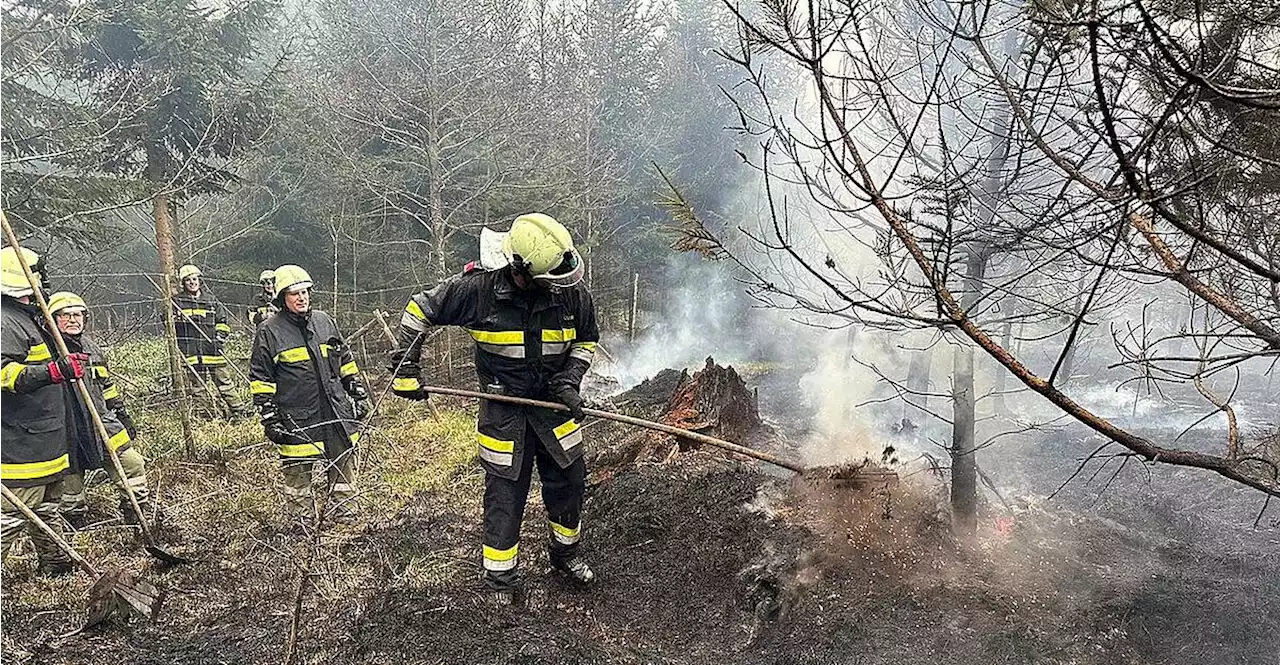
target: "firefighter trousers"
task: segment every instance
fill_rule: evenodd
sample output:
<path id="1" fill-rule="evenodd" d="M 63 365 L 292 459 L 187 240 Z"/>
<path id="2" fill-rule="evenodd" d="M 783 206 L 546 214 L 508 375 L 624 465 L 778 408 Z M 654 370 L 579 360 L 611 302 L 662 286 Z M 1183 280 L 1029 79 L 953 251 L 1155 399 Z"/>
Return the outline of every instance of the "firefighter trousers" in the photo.
<path id="1" fill-rule="evenodd" d="M 56 542 L 35 524 L 31 523 L 8 499 L 4 497 L 0 517 L 0 558 L 6 558 L 11 547 L 24 530 L 30 535 L 42 566 L 68 562 L 69 558 Z M 63 523 L 58 511 L 63 482 L 60 477 L 48 484 L 26 487 L 8 487 L 16 497 L 35 512 L 55 533 L 63 534 Z"/>
<path id="2" fill-rule="evenodd" d="M 197 395 L 208 395 L 211 391 L 216 392 L 216 399 L 220 399 L 233 416 L 242 417 L 252 414 L 248 402 L 241 397 L 233 382 L 231 369 L 225 364 L 210 365 L 200 364 L 190 365 L 193 373 L 187 375 L 189 389 L 193 398 Z"/>
<path id="3" fill-rule="evenodd" d="M 149 491 L 147 485 L 145 459 L 133 445 L 118 453 L 125 475 L 125 480 L 136 496 L 140 504 L 145 504 L 149 499 Z M 74 515 L 87 511 L 87 490 L 84 482 L 86 474 L 82 471 L 69 473 L 64 479 L 60 503 L 60 509 L 63 514 Z M 103 468 L 119 490 L 123 500 L 124 496 L 123 483 L 116 473 L 114 464 L 109 460 L 104 460 Z"/>
<path id="4" fill-rule="evenodd" d="M 532 428 L 527 428 L 524 435 L 520 474 L 514 481 L 488 473 L 485 480 L 484 513 L 483 563 L 486 583 L 491 588 L 500 590 L 512 588 L 518 582 L 518 541 L 535 464 L 541 481 L 543 502 L 546 508 L 548 521 L 549 554 L 553 562 L 567 560 L 577 554 L 581 535 L 581 514 L 586 476 L 585 461 L 580 457 L 566 468 L 561 468 L 544 447 Z"/>
<path id="5" fill-rule="evenodd" d="M 355 491 L 354 482 L 354 450 L 347 450 L 335 460 L 311 458 L 284 461 L 282 469 L 284 480 L 284 493 L 288 512 L 294 517 L 309 517 L 314 515 L 312 480 L 313 471 L 318 466 L 326 471 L 326 488 L 332 486 L 332 494 L 328 500 L 328 508 L 341 512 L 353 512 Z"/>

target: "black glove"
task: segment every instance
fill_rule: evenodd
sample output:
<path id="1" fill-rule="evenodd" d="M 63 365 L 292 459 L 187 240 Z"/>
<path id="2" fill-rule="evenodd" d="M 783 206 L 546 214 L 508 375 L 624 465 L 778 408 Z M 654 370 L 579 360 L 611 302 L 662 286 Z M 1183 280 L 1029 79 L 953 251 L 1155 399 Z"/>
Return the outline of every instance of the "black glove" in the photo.
<path id="1" fill-rule="evenodd" d="M 135 439 L 137 435 L 136 427 L 131 417 L 123 407 L 119 407 L 116 411 L 117 418 L 124 427 L 130 439 Z"/>
<path id="2" fill-rule="evenodd" d="M 354 402 L 354 415 L 356 420 L 363 421 L 368 415 L 370 410 L 369 408 L 367 399 L 356 399 Z"/>
<path id="3" fill-rule="evenodd" d="M 421 380 L 416 377 L 393 377 L 392 389 L 393 393 L 400 397 L 414 401 L 427 401 L 430 395 L 421 388 Z"/>
<path id="4" fill-rule="evenodd" d="M 586 418 L 583 409 L 584 402 L 577 388 L 570 385 L 563 385 L 556 388 L 554 392 L 557 400 L 569 408 L 569 412 L 573 419 L 580 423 Z"/>
<path id="5" fill-rule="evenodd" d="M 283 422 L 278 411 L 274 405 L 268 405 L 261 408 L 260 417 L 267 439 L 278 444 L 289 444 L 294 442 L 295 435 Z"/>

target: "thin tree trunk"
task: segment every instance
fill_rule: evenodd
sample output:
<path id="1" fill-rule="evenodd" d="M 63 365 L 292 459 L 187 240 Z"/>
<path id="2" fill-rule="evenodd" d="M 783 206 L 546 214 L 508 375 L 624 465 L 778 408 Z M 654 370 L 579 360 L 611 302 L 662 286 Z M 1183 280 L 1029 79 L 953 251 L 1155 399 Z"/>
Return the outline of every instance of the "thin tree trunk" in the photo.
<path id="1" fill-rule="evenodd" d="M 165 328 L 169 351 L 171 378 L 181 417 L 184 444 L 188 458 L 195 458 L 195 443 L 190 407 L 186 398 L 188 393 L 184 362 L 177 340 L 175 313 L 170 296 L 175 292 L 174 277 L 176 273 L 174 254 L 174 233 L 168 195 L 161 193 L 153 196 L 153 212 L 157 246 L 164 290 L 162 307 L 165 313 Z"/>
<path id="2" fill-rule="evenodd" d="M 963 535 L 971 535 L 976 531 L 978 502 L 975 413 L 974 346 L 970 340 L 961 337 L 953 353 L 953 426 L 951 451 L 951 479 L 950 496 L 956 531 Z M 971 301 L 964 305 L 967 309 L 977 297 L 985 262 L 980 257 L 971 257 L 966 263 L 966 287 L 962 300 Z"/>
<path id="3" fill-rule="evenodd" d="M 922 410 L 927 410 L 929 398 L 933 358 L 933 348 L 925 348 L 913 351 L 909 362 L 905 384 L 911 400 Z M 907 405 L 904 409 L 904 421 L 910 411 L 911 407 Z"/>

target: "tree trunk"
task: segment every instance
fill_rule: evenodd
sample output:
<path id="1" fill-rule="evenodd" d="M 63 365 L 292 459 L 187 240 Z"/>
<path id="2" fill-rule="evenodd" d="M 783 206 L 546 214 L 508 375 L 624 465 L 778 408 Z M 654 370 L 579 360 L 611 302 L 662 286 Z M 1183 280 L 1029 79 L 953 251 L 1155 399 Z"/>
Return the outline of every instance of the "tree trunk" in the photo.
<path id="1" fill-rule="evenodd" d="M 929 398 L 933 353 L 931 347 L 912 351 L 905 381 L 905 386 L 909 394 L 909 398 L 921 409 L 927 409 Z M 910 413 L 911 407 L 907 405 L 904 409 L 904 421 Z"/>
<path id="2" fill-rule="evenodd" d="M 174 255 L 174 232 L 169 207 L 169 196 L 161 192 L 153 197 L 153 212 L 158 253 L 164 291 L 162 295 L 162 307 L 165 313 L 165 327 L 169 353 L 172 383 L 181 416 L 184 444 L 188 458 L 195 458 L 195 443 L 190 406 L 187 401 L 188 389 L 183 358 L 177 340 L 175 315 L 171 297 L 175 291 L 174 278 L 176 271 Z"/>

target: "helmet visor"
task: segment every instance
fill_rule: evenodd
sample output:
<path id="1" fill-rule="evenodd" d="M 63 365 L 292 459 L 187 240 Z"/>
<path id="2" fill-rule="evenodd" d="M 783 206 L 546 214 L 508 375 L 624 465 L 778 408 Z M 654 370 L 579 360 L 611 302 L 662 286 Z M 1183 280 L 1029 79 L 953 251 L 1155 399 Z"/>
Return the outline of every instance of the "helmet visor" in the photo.
<path id="1" fill-rule="evenodd" d="M 546 273 L 532 277 L 539 282 L 549 286 L 564 287 L 571 287 L 581 282 L 584 277 L 584 263 L 579 253 L 575 250 L 566 251 L 560 264 Z"/>

